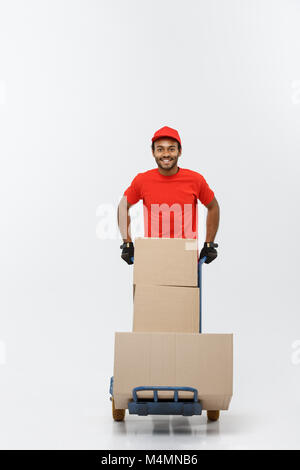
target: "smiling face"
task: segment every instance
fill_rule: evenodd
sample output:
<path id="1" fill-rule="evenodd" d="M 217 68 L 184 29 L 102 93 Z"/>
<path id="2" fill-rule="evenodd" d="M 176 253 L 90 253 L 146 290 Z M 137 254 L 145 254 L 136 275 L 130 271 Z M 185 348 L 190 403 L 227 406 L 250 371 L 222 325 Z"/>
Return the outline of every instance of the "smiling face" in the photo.
<path id="1" fill-rule="evenodd" d="M 168 138 L 158 138 L 154 143 L 154 151 L 152 150 L 153 155 L 159 168 L 163 170 L 168 172 L 177 166 L 178 159 L 181 154 L 181 148 L 179 151 L 179 146 L 178 142 L 174 139 Z"/>

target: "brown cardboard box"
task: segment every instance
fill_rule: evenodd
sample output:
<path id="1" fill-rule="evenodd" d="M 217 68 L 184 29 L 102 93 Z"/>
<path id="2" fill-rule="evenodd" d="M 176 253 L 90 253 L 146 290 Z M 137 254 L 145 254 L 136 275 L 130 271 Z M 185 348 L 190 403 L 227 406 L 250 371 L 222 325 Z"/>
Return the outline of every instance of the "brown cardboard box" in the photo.
<path id="1" fill-rule="evenodd" d="M 233 334 L 164 333 L 115 333 L 114 379 L 113 392 L 116 409 L 128 409 L 128 403 L 132 398 L 132 389 L 137 386 L 191 386 L 197 389 L 204 410 L 227 410 L 231 401 L 233 385 Z M 139 392 L 142 397 L 149 398 L 153 396 L 152 392 Z M 172 392 L 162 392 L 159 396 L 172 397 Z M 190 397 L 190 392 L 181 392 L 180 397 L 185 398 Z"/>
<path id="2" fill-rule="evenodd" d="M 159 286 L 138 284 L 135 289 L 134 302 L 133 332 L 166 332 L 199 333 L 199 288 L 192 287 Z"/>
<path id="3" fill-rule="evenodd" d="M 198 276 L 198 257 L 197 240 L 183 239 L 159 238 L 135 238 L 135 244 L 134 263 L 133 284 L 163 285 L 184 286 L 197 286 Z"/>

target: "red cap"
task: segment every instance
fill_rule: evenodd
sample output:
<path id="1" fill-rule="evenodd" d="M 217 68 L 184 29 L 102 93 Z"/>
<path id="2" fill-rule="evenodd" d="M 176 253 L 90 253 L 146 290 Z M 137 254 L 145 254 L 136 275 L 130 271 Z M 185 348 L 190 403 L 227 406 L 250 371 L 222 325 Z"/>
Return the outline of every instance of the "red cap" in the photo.
<path id="1" fill-rule="evenodd" d="M 158 139 L 164 137 L 169 137 L 177 140 L 180 144 L 181 146 L 181 140 L 179 134 L 176 130 L 166 126 L 164 126 L 155 132 L 152 138 L 152 142 L 153 142 Z"/>

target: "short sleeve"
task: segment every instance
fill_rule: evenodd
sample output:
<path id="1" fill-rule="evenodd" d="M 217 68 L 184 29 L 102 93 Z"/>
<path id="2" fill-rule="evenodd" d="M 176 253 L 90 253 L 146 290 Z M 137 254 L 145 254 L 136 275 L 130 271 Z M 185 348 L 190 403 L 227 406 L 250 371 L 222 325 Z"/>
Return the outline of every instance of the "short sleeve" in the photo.
<path id="1" fill-rule="evenodd" d="M 127 200 L 130 205 L 137 203 L 141 198 L 140 178 L 140 172 L 132 181 L 130 186 L 125 190 L 123 195 L 127 197 Z"/>
<path id="2" fill-rule="evenodd" d="M 202 175 L 198 175 L 200 176 L 199 181 L 198 194 L 198 198 L 201 202 L 203 204 L 206 206 L 212 201 L 214 197 L 214 193 L 212 189 L 209 186 L 205 179 Z"/>

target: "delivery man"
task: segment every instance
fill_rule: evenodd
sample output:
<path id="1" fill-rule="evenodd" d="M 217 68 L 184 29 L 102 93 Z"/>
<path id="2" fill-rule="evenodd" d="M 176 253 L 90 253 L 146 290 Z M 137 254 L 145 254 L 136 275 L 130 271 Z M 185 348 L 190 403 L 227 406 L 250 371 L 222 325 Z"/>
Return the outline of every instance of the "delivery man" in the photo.
<path id="1" fill-rule="evenodd" d="M 144 237 L 190 238 L 198 239 L 198 200 L 207 207 L 206 231 L 206 239 L 199 258 L 207 257 L 205 263 L 211 263 L 217 256 L 217 250 L 218 244 L 214 243 L 219 223 L 219 205 L 212 190 L 204 178 L 200 173 L 180 167 L 177 163 L 182 151 L 181 140 L 178 131 L 166 126 L 155 132 L 152 138 L 152 153 L 158 167 L 142 173 L 138 173 L 124 193 L 118 207 L 118 223 L 123 242 L 121 246 L 121 258 L 129 264 L 133 264 L 131 259 L 134 255 L 134 247 L 131 236 L 129 208 L 140 200 L 143 200 L 144 220 Z"/>

